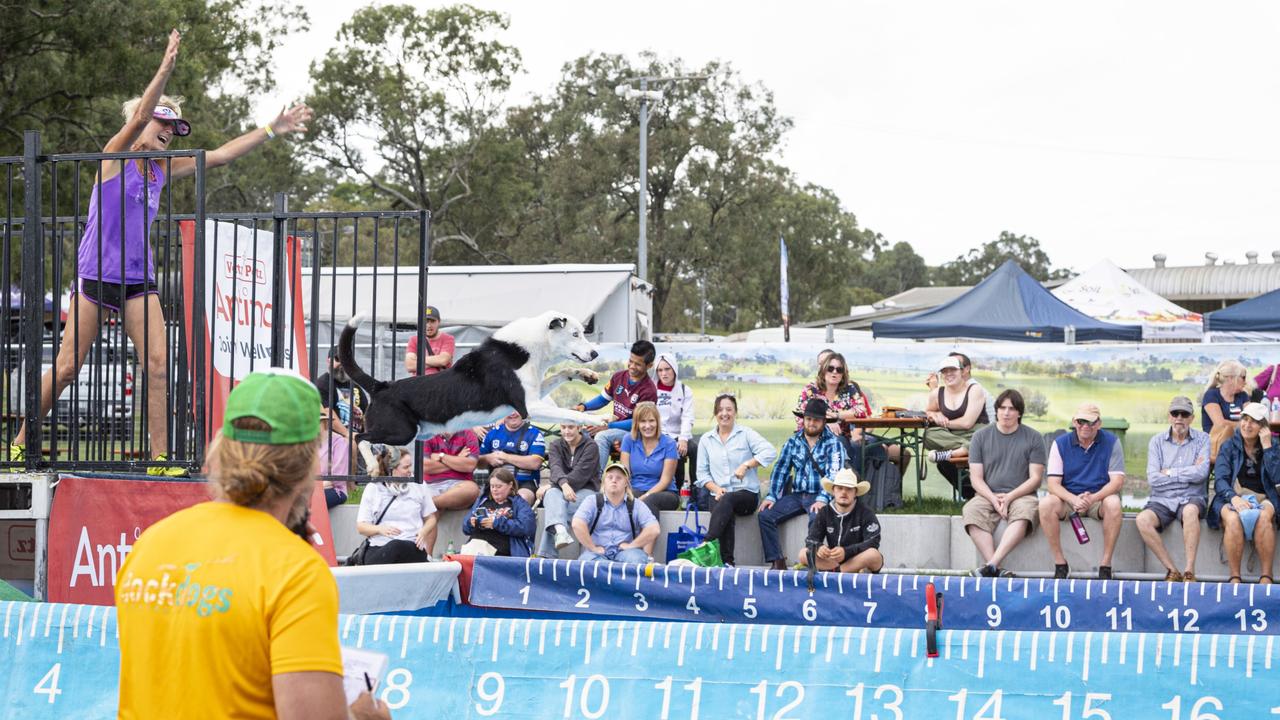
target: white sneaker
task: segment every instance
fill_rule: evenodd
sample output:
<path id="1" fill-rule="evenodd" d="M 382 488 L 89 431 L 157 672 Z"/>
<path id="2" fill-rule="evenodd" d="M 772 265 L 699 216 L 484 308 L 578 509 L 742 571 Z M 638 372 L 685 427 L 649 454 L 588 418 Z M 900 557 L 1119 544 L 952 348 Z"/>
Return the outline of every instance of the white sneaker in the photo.
<path id="1" fill-rule="evenodd" d="M 949 461 L 951 455 L 951 451 L 945 450 L 934 450 L 928 452 L 928 461 L 934 463 Z"/>
<path id="2" fill-rule="evenodd" d="M 554 535 L 554 541 L 556 549 L 558 550 L 573 544 L 574 541 L 572 537 L 563 526 L 559 526 Z"/>

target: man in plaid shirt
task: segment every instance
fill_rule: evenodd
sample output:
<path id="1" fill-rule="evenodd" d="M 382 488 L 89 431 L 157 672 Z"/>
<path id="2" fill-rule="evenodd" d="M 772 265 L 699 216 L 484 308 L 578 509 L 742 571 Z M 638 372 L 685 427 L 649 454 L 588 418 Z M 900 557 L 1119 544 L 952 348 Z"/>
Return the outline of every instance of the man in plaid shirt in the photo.
<path id="1" fill-rule="evenodd" d="M 824 399 L 815 397 L 808 400 L 803 410 L 796 413 L 803 416 L 803 427 L 785 443 L 772 470 L 769 490 L 760 506 L 758 518 L 765 559 L 775 569 L 786 570 L 786 560 L 778 536 L 778 523 L 807 512 L 810 517 L 831 500 L 822 485 L 822 479 L 830 478 L 845 465 L 844 448 L 838 437 L 828 429 L 828 406 Z"/>

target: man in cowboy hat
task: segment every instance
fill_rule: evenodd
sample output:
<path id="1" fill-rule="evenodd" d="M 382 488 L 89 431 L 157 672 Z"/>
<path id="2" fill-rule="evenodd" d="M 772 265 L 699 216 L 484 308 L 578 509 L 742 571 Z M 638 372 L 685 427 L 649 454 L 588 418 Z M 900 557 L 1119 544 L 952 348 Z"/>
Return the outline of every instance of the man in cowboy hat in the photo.
<path id="1" fill-rule="evenodd" d="M 799 563 L 808 565 L 808 547 L 816 547 L 816 565 L 819 570 L 856 573 L 863 572 L 876 573 L 883 567 L 884 559 L 880 551 L 881 529 L 876 515 L 871 507 L 857 502 L 857 498 L 870 491 L 870 483 L 859 480 L 853 470 L 845 468 L 839 471 L 833 479 L 822 479 L 824 491 L 832 497 L 832 501 L 818 511 L 810 524 L 805 549 L 799 554 Z"/>
<path id="2" fill-rule="evenodd" d="M 829 497 L 822 489 L 821 483 L 845 465 L 845 456 L 843 446 L 839 439 L 828 427 L 828 405 L 824 399 L 816 397 L 809 399 L 802 411 L 795 412 L 803 418 L 803 427 L 786 441 L 772 470 L 769 489 L 760 505 L 758 519 L 765 560 L 773 569 L 786 569 L 786 555 L 779 540 L 778 525 L 786 520 L 807 512 L 810 517 L 827 504 Z"/>

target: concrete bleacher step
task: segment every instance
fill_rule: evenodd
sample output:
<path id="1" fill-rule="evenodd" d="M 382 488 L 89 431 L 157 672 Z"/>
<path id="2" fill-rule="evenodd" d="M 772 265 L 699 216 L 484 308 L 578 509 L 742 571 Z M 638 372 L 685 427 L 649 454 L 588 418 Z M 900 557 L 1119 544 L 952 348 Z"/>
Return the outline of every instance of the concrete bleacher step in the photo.
<path id="1" fill-rule="evenodd" d="M 966 535 L 960 516 L 881 514 L 883 541 L 881 545 L 888 571 L 920 569 L 967 571 L 979 566 L 980 556 Z M 1142 542 L 1132 517 L 1125 518 L 1112 561 L 1113 572 L 1118 576 L 1132 578 L 1162 578 L 1166 571 Z M 1060 527 L 1063 548 L 1074 577 L 1096 577 L 1102 550 L 1102 529 L 1099 521 L 1084 519 L 1092 542 L 1079 546 L 1067 522 Z M 1051 575 L 1053 565 L 1044 534 L 1039 528 L 1008 557 L 1004 566 L 1015 573 L 1033 577 Z M 1229 574 L 1222 552 L 1222 533 L 1203 527 L 1195 564 L 1198 577 L 1204 580 L 1225 580 Z M 736 558 L 738 566 L 764 566 L 759 528 L 755 515 L 736 519 Z M 344 505 L 330 511 L 337 555 L 346 555 L 357 547 L 362 539 L 355 530 L 357 505 Z M 442 512 L 434 554 L 442 555 L 451 540 L 459 548 L 469 539 L 460 531 L 466 511 Z M 666 562 L 667 533 L 676 532 L 686 519 L 683 511 L 660 512 L 661 533 L 654 549 L 655 561 Z M 791 556 L 802 549 L 807 528 L 803 515 L 780 525 L 782 545 Z M 1175 524 L 1162 534 L 1171 557 L 1181 570 L 1183 558 L 1182 528 Z M 1245 580 L 1256 580 L 1263 572 L 1251 547 L 1247 547 L 1243 567 Z M 561 559 L 576 559 L 579 550 L 576 544 L 561 551 Z M 542 509 L 537 510 L 539 531 L 534 544 L 535 551 L 542 537 Z M 699 513 L 705 529 L 710 513 Z M 997 541 L 1003 531 L 1003 524 L 997 531 Z"/>

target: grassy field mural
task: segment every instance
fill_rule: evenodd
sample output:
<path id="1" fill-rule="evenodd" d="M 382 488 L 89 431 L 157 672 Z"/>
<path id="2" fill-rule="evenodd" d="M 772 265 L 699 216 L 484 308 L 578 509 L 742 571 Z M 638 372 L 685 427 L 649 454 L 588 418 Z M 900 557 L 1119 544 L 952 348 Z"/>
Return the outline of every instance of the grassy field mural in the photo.
<path id="1" fill-rule="evenodd" d="M 1126 494 L 1139 498 L 1148 494 L 1145 475 L 1147 445 L 1153 434 L 1167 429 L 1167 404 L 1174 395 L 1188 395 L 1196 405 L 1217 362 L 1236 358 L 1254 373 L 1280 359 L 1280 344 L 1045 345 L 1012 343 L 943 343 L 877 342 L 832 346 L 845 356 L 853 377 L 870 395 L 875 409 L 888 405 L 922 410 L 927 400 L 925 378 L 943 356 L 955 349 L 973 358 L 975 378 L 994 395 L 1006 388 L 1017 388 L 1029 402 L 1025 423 L 1042 432 L 1067 427 L 1073 410 L 1083 401 L 1099 403 L 1107 426 L 1123 433 L 1127 475 Z M 711 402 L 717 394 L 728 392 L 739 398 L 740 421 L 754 428 L 779 447 L 796 428 L 792 413 L 802 387 L 816 376 L 816 355 L 826 345 L 710 343 L 659 344 L 659 351 L 674 353 L 680 365 L 681 376 L 694 392 L 696 403 L 695 430 L 700 433 L 712 427 Z M 599 360 L 591 366 L 605 376 L 623 367 L 628 349 L 622 346 L 604 346 Z M 558 402 L 572 404 L 600 391 L 589 386 L 576 384 L 561 387 L 556 394 Z M 931 466 L 924 490 L 929 497 L 951 497 L 951 488 Z M 914 493 L 914 479 L 904 483 L 904 493 Z"/>

